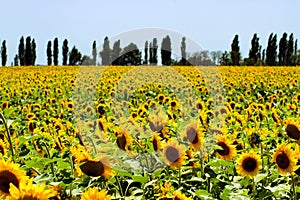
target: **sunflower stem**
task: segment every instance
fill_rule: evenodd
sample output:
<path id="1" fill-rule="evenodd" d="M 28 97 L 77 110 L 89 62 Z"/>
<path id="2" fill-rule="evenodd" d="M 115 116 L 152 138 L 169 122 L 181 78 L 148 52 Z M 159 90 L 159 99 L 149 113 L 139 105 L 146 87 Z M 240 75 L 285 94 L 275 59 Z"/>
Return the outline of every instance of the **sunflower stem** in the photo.
<path id="1" fill-rule="evenodd" d="M 44 146 L 46 150 L 48 158 L 52 158 L 51 157 L 47 144 L 43 141 L 43 143 L 42 143 Z M 53 179 L 56 180 L 54 168 L 53 162 L 50 163 L 51 168 L 52 176 L 53 174 Z"/>
<path id="2" fill-rule="evenodd" d="M 7 137 L 10 147 L 10 149 L 12 156 L 13 162 L 14 160 L 14 152 L 12 143 L 9 130 L 7 125 L 6 120 L 2 112 L 0 112 L 0 116 L 2 121 L 3 121 L 7 135 L 6 137 Z"/>
<path id="3" fill-rule="evenodd" d="M 120 192 L 121 197 L 124 197 L 121 185 L 119 180 L 117 176 L 115 176 L 116 181 L 119 189 L 119 194 Z"/>
<path id="4" fill-rule="evenodd" d="M 264 170 L 264 166 L 263 155 L 264 151 L 263 153 L 263 147 L 262 143 L 260 143 L 261 157 L 262 171 L 262 173 L 266 172 Z"/>
<path id="5" fill-rule="evenodd" d="M 181 168 L 179 168 L 178 175 L 178 181 L 179 179 L 178 184 L 178 188 L 182 187 L 181 186 Z"/>
<path id="6" fill-rule="evenodd" d="M 292 186 L 293 198 L 291 199 L 296 200 L 297 199 L 297 195 L 295 187 L 295 181 L 294 176 L 295 175 L 291 174 L 292 184 Z"/>

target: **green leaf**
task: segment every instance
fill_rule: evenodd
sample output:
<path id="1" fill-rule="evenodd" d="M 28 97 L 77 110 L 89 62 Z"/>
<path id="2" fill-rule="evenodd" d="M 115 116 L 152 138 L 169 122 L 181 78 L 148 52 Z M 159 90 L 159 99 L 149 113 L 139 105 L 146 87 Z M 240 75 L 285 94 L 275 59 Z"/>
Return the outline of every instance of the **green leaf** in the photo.
<path id="1" fill-rule="evenodd" d="M 218 167 L 225 166 L 231 167 L 229 166 L 234 166 L 234 164 L 230 161 L 228 161 L 220 159 L 215 159 L 211 161 L 208 163 L 210 166 Z"/>
<path id="2" fill-rule="evenodd" d="M 258 174 L 254 179 L 255 183 L 257 183 L 261 181 L 268 176 L 265 172 L 264 174 Z"/>
<path id="3" fill-rule="evenodd" d="M 136 176 L 132 176 L 133 181 L 136 182 L 142 183 L 142 184 L 147 182 L 149 179 L 146 175 L 146 177 L 139 175 L 134 175 Z"/>
<path id="4" fill-rule="evenodd" d="M 197 197 L 207 199 L 213 199 L 211 194 L 207 191 L 202 189 L 200 189 L 196 191 L 195 194 Z"/>

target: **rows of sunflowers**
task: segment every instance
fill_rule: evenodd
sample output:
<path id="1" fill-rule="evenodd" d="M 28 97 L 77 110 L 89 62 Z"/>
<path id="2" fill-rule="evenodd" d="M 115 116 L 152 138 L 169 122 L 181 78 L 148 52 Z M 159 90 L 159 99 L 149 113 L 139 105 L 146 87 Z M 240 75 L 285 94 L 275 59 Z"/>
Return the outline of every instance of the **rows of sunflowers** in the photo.
<path id="1" fill-rule="evenodd" d="M 94 67 L 48 66 L 46 67 L 0 67 L 0 195 L 2 199 L 132 199 L 294 199 L 300 198 L 300 187 L 299 183 L 300 167 L 300 82 L 300 67 L 166 67 L 148 66 L 132 67 L 110 66 Z"/>

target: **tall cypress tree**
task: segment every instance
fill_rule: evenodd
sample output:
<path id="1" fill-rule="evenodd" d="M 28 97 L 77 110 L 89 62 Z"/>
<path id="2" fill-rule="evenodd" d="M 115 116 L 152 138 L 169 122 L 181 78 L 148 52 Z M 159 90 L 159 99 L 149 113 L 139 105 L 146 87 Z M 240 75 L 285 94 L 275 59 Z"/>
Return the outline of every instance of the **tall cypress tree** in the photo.
<path id="1" fill-rule="evenodd" d="M 153 55 L 152 53 L 153 59 L 153 65 L 157 65 L 158 61 L 157 54 L 158 45 L 157 44 L 157 40 L 155 37 L 153 40 L 152 46 L 153 45 L 152 47 L 153 51 Z"/>
<path id="2" fill-rule="evenodd" d="M 186 38 L 184 37 L 182 37 L 181 46 L 181 63 L 184 67 L 187 63 L 186 62 L 187 57 L 186 56 Z"/>
<path id="3" fill-rule="evenodd" d="M 25 50 L 24 41 L 24 37 L 22 36 L 20 40 L 18 52 L 18 56 L 20 63 L 21 66 L 24 66 L 25 64 Z"/>
<path id="4" fill-rule="evenodd" d="M 102 61 L 102 65 L 110 65 L 111 63 L 111 59 L 110 54 L 111 56 L 111 51 L 109 43 L 109 40 L 107 36 L 106 36 L 104 40 L 102 52 L 101 50 L 100 54 Z"/>
<path id="5" fill-rule="evenodd" d="M 14 58 L 14 66 L 18 66 L 19 65 L 18 61 L 19 59 L 17 53 Z"/>
<path id="6" fill-rule="evenodd" d="M 47 54 L 47 62 L 48 66 L 52 65 L 52 52 L 51 45 L 52 47 L 51 42 L 52 41 L 48 41 L 47 48 L 47 52 L 46 50 Z"/>
<path id="7" fill-rule="evenodd" d="M 7 58 L 7 52 L 6 41 L 5 39 L 2 43 L 1 50 L 1 56 L 2 62 L 2 66 L 6 66 Z"/>
<path id="8" fill-rule="evenodd" d="M 279 55 L 278 53 L 279 65 L 281 66 L 286 65 L 287 49 L 287 33 L 284 33 L 281 39 L 280 38 L 279 47 Z"/>
<path id="9" fill-rule="evenodd" d="M 257 64 L 257 62 L 260 56 L 260 52 L 259 37 L 258 39 L 256 32 L 253 36 L 253 37 L 251 41 L 251 48 L 249 52 L 249 59 L 253 61 L 254 62 L 250 64 Z"/>
<path id="10" fill-rule="evenodd" d="M 31 56 L 32 60 L 31 63 L 34 67 L 36 60 L 36 46 L 35 39 L 33 39 L 31 45 L 31 51 L 32 51 Z"/>
<path id="11" fill-rule="evenodd" d="M 29 35 L 26 39 L 25 52 L 25 65 L 28 66 L 32 65 L 32 55 L 31 42 L 31 38 Z"/>
<path id="12" fill-rule="evenodd" d="M 148 63 L 148 41 L 145 42 L 144 53 L 144 63 L 142 64 L 147 65 Z"/>
<path id="13" fill-rule="evenodd" d="M 153 63 L 153 49 L 152 42 L 150 42 L 149 47 L 149 64 L 152 65 Z"/>
<path id="14" fill-rule="evenodd" d="M 266 65 L 270 66 L 274 66 L 276 65 L 277 51 L 277 34 L 273 35 L 273 33 L 271 33 L 269 37 L 268 42 L 266 53 Z"/>
<path id="15" fill-rule="evenodd" d="M 54 39 L 53 50 L 53 62 L 56 67 L 58 64 L 58 57 L 59 51 L 58 46 L 59 46 L 58 42 L 58 38 L 56 38 Z"/>
<path id="16" fill-rule="evenodd" d="M 92 56 L 93 65 L 95 65 L 96 67 L 97 55 L 96 41 L 93 41 L 92 48 L 92 54 L 93 58 Z"/>
<path id="17" fill-rule="evenodd" d="M 161 53 L 162 65 L 171 65 L 171 40 L 169 36 L 168 35 L 164 38 L 163 38 L 161 46 Z"/>
<path id="18" fill-rule="evenodd" d="M 120 65 L 120 55 L 122 50 L 120 46 L 120 40 L 118 40 L 114 42 L 113 49 L 111 55 L 111 64 L 114 65 Z"/>
<path id="19" fill-rule="evenodd" d="M 64 66 L 67 65 L 68 56 L 69 50 L 68 45 L 68 41 L 66 38 L 63 42 L 62 51 L 63 60 L 63 64 Z"/>
<path id="20" fill-rule="evenodd" d="M 286 65 L 293 65 L 292 58 L 291 58 L 294 52 L 294 42 L 293 33 L 291 33 L 289 37 L 289 39 L 287 45 L 286 61 Z"/>
<path id="21" fill-rule="evenodd" d="M 240 49 L 239 44 L 238 35 L 235 35 L 235 36 L 231 45 L 231 51 L 230 53 L 233 67 L 234 66 L 239 66 L 240 64 Z"/>

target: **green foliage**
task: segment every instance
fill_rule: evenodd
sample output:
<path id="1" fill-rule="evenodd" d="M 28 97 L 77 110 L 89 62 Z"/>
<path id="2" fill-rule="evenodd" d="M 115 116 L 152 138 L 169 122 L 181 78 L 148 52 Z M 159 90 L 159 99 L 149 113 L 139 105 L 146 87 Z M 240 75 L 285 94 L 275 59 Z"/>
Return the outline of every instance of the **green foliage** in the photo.
<path id="1" fill-rule="evenodd" d="M 171 56 L 172 52 L 171 45 L 171 40 L 169 36 L 168 35 L 164 38 L 163 38 L 161 46 L 161 53 L 162 65 L 171 65 Z"/>
<path id="2" fill-rule="evenodd" d="M 56 67 L 58 64 L 58 56 L 59 52 L 58 47 L 59 43 L 58 45 L 58 38 L 56 38 L 54 39 L 53 54 L 53 62 Z"/>
<path id="3" fill-rule="evenodd" d="M 68 54 L 69 52 L 68 44 L 68 40 L 66 38 L 63 42 L 62 52 L 63 58 L 63 65 L 67 65 Z"/>
<path id="4" fill-rule="evenodd" d="M 6 43 L 5 39 L 2 43 L 1 50 L 1 56 L 2 62 L 2 66 L 5 66 L 7 61 L 7 52 Z"/>

